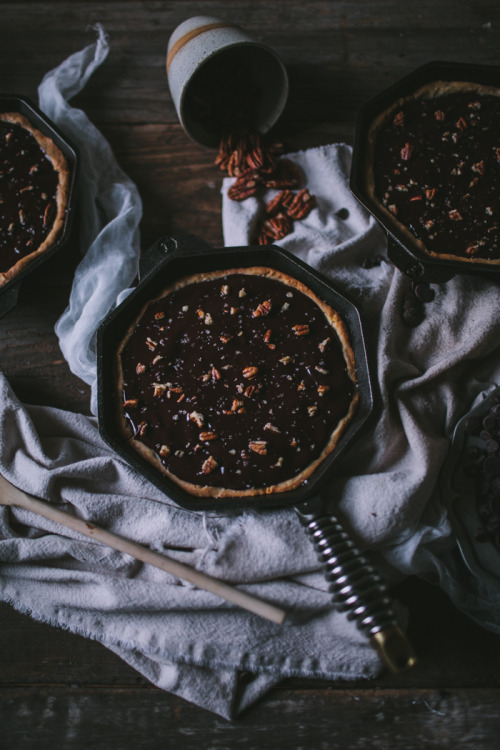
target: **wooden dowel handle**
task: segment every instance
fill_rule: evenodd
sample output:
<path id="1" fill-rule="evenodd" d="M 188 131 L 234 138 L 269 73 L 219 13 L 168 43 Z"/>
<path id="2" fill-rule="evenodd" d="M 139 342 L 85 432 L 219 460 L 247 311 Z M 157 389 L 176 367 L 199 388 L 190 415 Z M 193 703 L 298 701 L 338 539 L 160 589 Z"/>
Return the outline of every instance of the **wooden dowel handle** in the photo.
<path id="1" fill-rule="evenodd" d="M 22 507 L 115 549 L 191 583 L 199 588 L 215 594 L 228 601 L 246 610 L 278 624 L 283 624 L 287 613 L 277 607 L 208 575 L 196 570 L 191 567 L 116 534 L 85 521 L 42 500 L 21 491 L 0 475 L 0 504 Z"/>

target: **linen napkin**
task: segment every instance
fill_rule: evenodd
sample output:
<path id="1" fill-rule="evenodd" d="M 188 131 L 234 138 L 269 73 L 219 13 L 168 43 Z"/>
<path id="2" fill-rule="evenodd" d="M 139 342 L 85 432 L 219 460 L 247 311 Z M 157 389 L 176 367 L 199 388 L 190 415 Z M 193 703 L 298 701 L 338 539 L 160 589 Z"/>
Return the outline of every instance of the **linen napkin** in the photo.
<path id="1" fill-rule="evenodd" d="M 55 329 L 62 352 L 74 373 L 91 387 L 91 411 L 95 414 L 97 409 L 96 392 L 96 330 L 103 318 L 122 298 L 119 293 L 125 292 L 136 277 L 140 253 L 139 223 L 142 215 L 142 203 L 136 186 L 117 164 L 110 145 L 82 110 L 70 106 L 68 101 L 81 91 L 97 68 L 102 65 L 109 53 L 109 40 L 102 26 L 96 23 L 97 42 L 72 55 L 43 78 L 38 91 L 40 108 L 57 124 L 65 135 L 77 146 L 80 170 L 79 189 L 79 205 L 82 219 L 80 223 L 80 243 L 84 256 L 76 270 L 68 307 L 58 322 Z"/>
<path id="2" fill-rule="evenodd" d="M 4 378 L 0 376 L 0 466 L 3 474 L 17 486 L 109 529 L 172 556 L 288 609 L 294 616 L 282 627 L 240 610 L 169 575 L 19 509 L 0 508 L 0 598 L 37 619 L 99 641 L 159 687 L 231 719 L 286 676 L 352 679 L 373 676 L 381 669 L 377 657 L 351 621 L 335 611 L 311 545 L 293 510 L 249 511 L 239 516 L 184 511 L 130 468 L 101 441 L 94 419 L 56 409 L 19 404 Z M 499 627 L 496 605 L 451 563 L 456 548 L 437 486 L 455 423 L 480 395 L 498 383 L 500 371 L 497 313 L 500 297 L 499 286 L 484 279 L 462 276 L 435 287 L 436 295 L 419 327 L 410 329 L 402 321 L 402 309 L 409 284 L 384 258 L 384 235 L 348 191 L 351 148 L 340 144 L 290 155 L 304 173 L 305 184 L 316 196 L 317 208 L 280 243 L 332 278 L 339 289 L 360 306 L 377 401 L 373 419 L 344 458 L 336 476 L 322 494 L 325 502 L 342 520 L 390 582 L 402 574 L 417 573 L 440 583 L 461 607 L 479 620 L 486 612 L 490 628 Z M 58 324 L 63 351 L 75 373 L 79 367 L 91 385 L 95 382 L 95 355 L 92 342 L 101 314 L 126 293 L 134 265 L 137 209 L 132 224 L 122 227 L 130 243 L 109 243 L 110 252 L 124 252 L 124 266 L 132 256 L 131 270 L 117 281 L 108 276 L 106 291 L 94 284 L 95 268 L 89 257 L 95 238 L 107 237 L 107 226 L 120 218 L 126 201 L 116 204 L 94 229 L 72 289 L 71 316 L 65 313 L 66 325 Z M 223 181 L 223 224 L 225 244 L 245 244 L 260 205 L 255 197 L 240 204 L 227 200 L 228 180 Z M 52 76 L 73 75 L 67 98 L 104 58 L 105 37 L 100 29 L 98 42 L 64 63 Z M 100 201 L 102 159 L 89 148 L 87 175 L 99 175 L 92 183 L 92 200 Z M 61 110 L 71 120 L 72 108 L 62 102 Z M 89 189 L 82 174 L 82 190 Z"/>

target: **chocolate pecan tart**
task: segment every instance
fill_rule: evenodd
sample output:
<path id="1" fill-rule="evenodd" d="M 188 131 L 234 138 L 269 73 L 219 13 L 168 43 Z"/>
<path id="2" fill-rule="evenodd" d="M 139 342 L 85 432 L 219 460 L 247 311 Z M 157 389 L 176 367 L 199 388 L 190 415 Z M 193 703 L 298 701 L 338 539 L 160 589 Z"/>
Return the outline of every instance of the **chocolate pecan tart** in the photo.
<path id="1" fill-rule="evenodd" d="M 429 256 L 472 263 L 500 264 L 500 132 L 498 126 L 500 118 L 500 89 L 473 83 L 436 81 L 422 87 L 411 95 L 397 100 L 374 121 L 370 133 L 370 173 L 368 177 L 368 190 L 392 222 L 398 222 L 403 233 L 417 238 L 419 249 Z"/>
<path id="2" fill-rule="evenodd" d="M 118 417 L 122 433 L 136 451 L 190 494 L 208 497 L 236 497 L 284 492 L 302 484 L 332 451 L 355 412 L 358 402 L 354 356 L 342 318 L 301 282 L 277 270 L 263 267 L 251 267 L 198 274 L 180 279 L 146 304 L 127 332 L 117 349 Z"/>
<path id="3" fill-rule="evenodd" d="M 52 139 L 33 126 L 27 117 L 17 112 L 0 113 L 0 286 L 9 281 L 24 267 L 54 244 L 63 229 L 68 198 L 70 173 L 66 159 Z"/>

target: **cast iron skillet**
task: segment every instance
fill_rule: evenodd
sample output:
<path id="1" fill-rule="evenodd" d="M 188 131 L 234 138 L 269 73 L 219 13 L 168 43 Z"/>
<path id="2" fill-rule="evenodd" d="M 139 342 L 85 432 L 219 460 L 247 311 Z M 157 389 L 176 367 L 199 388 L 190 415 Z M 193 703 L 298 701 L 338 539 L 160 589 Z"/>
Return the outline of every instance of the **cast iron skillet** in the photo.
<path id="1" fill-rule="evenodd" d="M 457 274 L 481 274 L 493 278 L 500 278 L 500 267 L 485 263 L 468 264 L 467 261 L 449 260 L 431 257 L 422 252 L 417 243 L 401 231 L 401 226 L 382 211 L 379 204 L 372 199 L 367 188 L 367 173 L 369 166 L 368 138 L 370 127 L 375 118 L 401 97 L 406 97 L 424 85 L 438 80 L 472 82 L 484 85 L 500 86 L 500 67 L 495 66 L 447 62 L 430 62 L 417 69 L 367 102 L 359 111 L 357 116 L 350 181 L 350 189 L 367 210 L 377 219 L 388 235 L 388 256 L 397 268 L 414 281 L 419 281 L 439 283 L 447 281 Z"/>
<path id="2" fill-rule="evenodd" d="M 78 158 L 76 149 L 47 117 L 32 103 L 26 97 L 10 95 L 0 95 L 0 112 L 16 112 L 25 116 L 41 132 L 50 137 L 66 158 L 70 171 L 70 176 L 65 223 L 59 236 L 55 243 L 43 253 L 32 261 L 8 282 L 0 287 L 0 317 L 4 316 L 16 305 L 22 282 L 61 249 L 69 239 L 76 197 Z"/>
<path id="3" fill-rule="evenodd" d="M 98 417 L 100 433 L 106 442 L 124 459 L 181 506 L 196 511 L 215 510 L 227 513 L 238 513 L 249 507 L 262 511 L 272 507 L 290 505 L 294 506 L 322 562 L 338 609 L 346 612 L 369 637 L 384 660 L 392 669 L 399 670 L 414 663 L 411 648 L 400 630 L 384 583 L 366 558 L 362 556 L 336 519 L 324 512 L 318 491 L 332 473 L 347 446 L 353 442 L 371 413 L 373 400 L 360 319 L 356 307 L 336 291 L 326 279 L 316 273 L 307 265 L 279 247 L 274 246 L 236 247 L 215 249 L 192 235 L 179 238 L 162 238 L 152 246 L 141 264 L 140 282 L 133 292 L 104 320 L 98 331 L 97 346 L 98 368 Z M 335 449 L 321 464 L 310 479 L 294 490 L 277 494 L 269 498 L 262 496 L 207 500 L 193 497 L 168 478 L 158 472 L 129 446 L 120 434 L 117 424 L 114 397 L 116 347 L 132 321 L 147 301 L 158 294 L 167 284 L 192 273 L 256 265 L 275 268 L 298 279 L 339 312 L 348 328 L 355 355 L 360 402 L 354 418 Z"/>

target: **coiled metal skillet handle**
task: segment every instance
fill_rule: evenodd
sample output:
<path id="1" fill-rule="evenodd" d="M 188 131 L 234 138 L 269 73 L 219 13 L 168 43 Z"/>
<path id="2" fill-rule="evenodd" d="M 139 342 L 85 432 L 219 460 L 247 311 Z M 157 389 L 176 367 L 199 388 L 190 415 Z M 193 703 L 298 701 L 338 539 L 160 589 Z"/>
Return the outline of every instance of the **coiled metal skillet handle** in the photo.
<path id="1" fill-rule="evenodd" d="M 348 619 L 355 621 L 358 628 L 367 635 L 373 648 L 377 651 L 383 663 L 393 672 L 401 672 L 416 664 L 416 658 L 411 645 L 399 626 L 385 582 L 366 558 L 361 553 L 335 517 L 325 514 L 320 497 L 314 497 L 295 508 L 316 550 L 319 559 L 323 566 L 338 611 L 347 612 Z"/>

